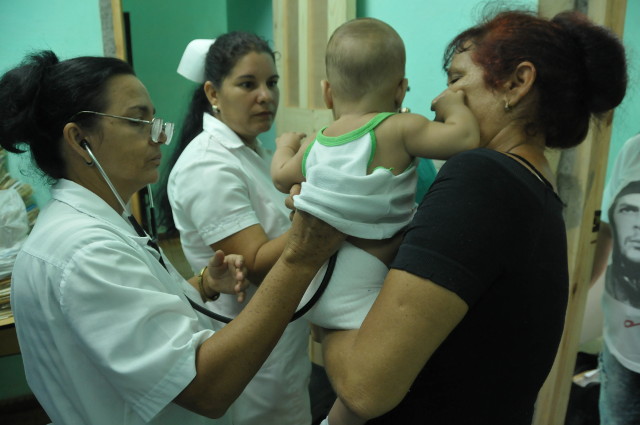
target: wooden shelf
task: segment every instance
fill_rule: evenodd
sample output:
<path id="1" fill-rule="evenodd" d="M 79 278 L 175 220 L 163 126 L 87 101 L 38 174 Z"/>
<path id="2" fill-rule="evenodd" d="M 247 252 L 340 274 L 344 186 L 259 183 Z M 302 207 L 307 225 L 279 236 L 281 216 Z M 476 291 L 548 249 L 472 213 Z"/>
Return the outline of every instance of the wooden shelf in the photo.
<path id="1" fill-rule="evenodd" d="M 15 322 L 13 316 L 3 319 L 0 319 L 0 328 L 14 326 Z"/>

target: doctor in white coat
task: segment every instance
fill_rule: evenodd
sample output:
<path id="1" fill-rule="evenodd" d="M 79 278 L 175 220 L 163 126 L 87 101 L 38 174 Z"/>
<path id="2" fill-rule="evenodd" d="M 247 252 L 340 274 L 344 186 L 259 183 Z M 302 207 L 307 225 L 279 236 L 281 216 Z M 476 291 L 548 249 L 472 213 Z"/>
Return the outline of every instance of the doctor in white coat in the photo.
<path id="1" fill-rule="evenodd" d="M 13 271 L 11 301 L 28 384 L 54 424 L 178 424 L 231 423 L 232 418 L 225 413 L 259 369 L 282 334 L 314 273 L 295 269 L 295 245 L 284 250 L 294 253 L 293 261 L 280 261 L 271 270 L 272 281 L 263 283 L 237 318 L 221 332 L 214 332 L 213 320 L 194 309 L 223 291 L 240 297 L 246 286 L 242 256 L 211 255 L 204 271 L 185 282 L 129 212 L 127 204 L 134 193 L 157 180 L 161 145 L 170 141 L 173 126 L 154 116 L 155 111 L 148 92 L 127 63 L 113 58 L 83 57 L 60 61 L 53 52 L 45 51 L 35 54 L 0 78 L 1 147 L 15 153 L 30 152 L 39 171 L 53 182 L 52 199 L 44 208 L 17 257 Z M 280 280 L 295 270 L 301 277 L 300 284 L 282 286 Z M 323 263 L 325 254 L 319 253 L 318 266 Z"/>

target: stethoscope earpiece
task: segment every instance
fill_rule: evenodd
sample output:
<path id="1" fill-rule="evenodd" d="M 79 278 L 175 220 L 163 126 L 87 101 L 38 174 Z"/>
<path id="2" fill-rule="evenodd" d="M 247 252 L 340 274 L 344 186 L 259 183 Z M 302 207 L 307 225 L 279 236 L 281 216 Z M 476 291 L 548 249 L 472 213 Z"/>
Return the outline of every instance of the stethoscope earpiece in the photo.
<path id="1" fill-rule="evenodd" d="M 91 166 L 93 166 L 95 162 L 95 158 L 93 154 L 90 149 L 89 145 L 86 139 L 82 139 L 79 144 L 85 151 L 87 151 L 92 159 L 91 161 L 85 161 L 86 165 Z"/>

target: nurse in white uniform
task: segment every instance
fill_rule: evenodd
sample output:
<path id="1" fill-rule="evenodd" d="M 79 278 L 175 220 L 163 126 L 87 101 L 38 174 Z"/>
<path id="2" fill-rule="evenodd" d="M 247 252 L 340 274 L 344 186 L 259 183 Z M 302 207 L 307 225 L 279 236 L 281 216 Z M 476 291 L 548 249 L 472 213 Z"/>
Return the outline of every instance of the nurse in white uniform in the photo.
<path id="1" fill-rule="evenodd" d="M 279 261 L 239 316 L 222 332 L 214 332 L 213 320 L 194 309 L 223 291 L 238 296 L 246 284 L 241 256 L 224 256 L 220 251 L 206 261 L 207 270 L 185 282 L 129 212 L 127 205 L 132 195 L 157 179 L 161 155 L 159 146 L 170 141 L 173 125 L 153 116 L 155 111 L 148 93 L 128 64 L 115 58 L 81 57 L 60 62 L 51 50 L 36 53 L 0 78 L 1 147 L 13 153 L 23 153 L 27 147 L 39 171 L 54 183 L 51 201 L 43 208 L 32 231 L 17 256 L 13 270 L 11 301 L 28 384 L 54 424 L 230 424 L 234 418 L 225 413 L 262 365 L 286 327 L 315 271 L 294 270 L 300 277 L 299 284 L 281 286 L 282 277 L 294 272 L 290 262 Z M 318 253 L 318 268 L 327 254 Z M 315 224 L 303 222 L 305 229 Z"/>
<path id="2" fill-rule="evenodd" d="M 284 204 L 284 195 L 274 188 L 269 171 L 271 156 L 261 145 L 258 135 L 269 130 L 274 120 L 279 101 L 278 78 L 273 52 L 265 41 L 255 35 L 243 32 L 231 32 L 214 40 L 194 40 L 188 47 L 177 72 L 201 84 L 195 91 L 174 156 L 180 156 L 172 167 L 167 188 L 171 211 L 162 207 L 171 230 L 171 212 L 186 257 L 194 271 L 199 270 L 216 249 L 242 254 L 252 283 L 247 292 L 248 301 L 282 252 L 290 225 L 289 211 Z M 244 425 L 307 425 L 312 423 L 308 388 L 311 366 L 307 350 L 309 327 L 305 320 L 290 323 L 270 357 L 230 410 L 235 424 Z M 222 294 L 217 301 L 208 303 L 209 309 L 228 317 L 234 317 L 245 308 L 247 301 L 239 304 L 234 296 Z"/>

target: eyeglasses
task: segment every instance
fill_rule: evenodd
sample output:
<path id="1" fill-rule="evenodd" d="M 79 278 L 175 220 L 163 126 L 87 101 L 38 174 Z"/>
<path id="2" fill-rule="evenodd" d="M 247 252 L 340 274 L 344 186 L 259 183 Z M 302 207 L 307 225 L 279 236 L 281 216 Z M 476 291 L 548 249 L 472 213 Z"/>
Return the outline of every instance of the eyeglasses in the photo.
<path id="1" fill-rule="evenodd" d="M 122 116 L 115 115 L 92 111 L 79 111 L 73 116 L 71 120 L 80 114 L 92 114 L 125 120 L 152 126 L 151 127 L 151 140 L 155 143 L 169 145 L 171 141 L 174 129 L 174 123 L 166 122 L 162 119 L 158 118 L 153 118 L 151 121 Z M 164 140 L 160 140 L 162 135 L 164 135 Z"/>

